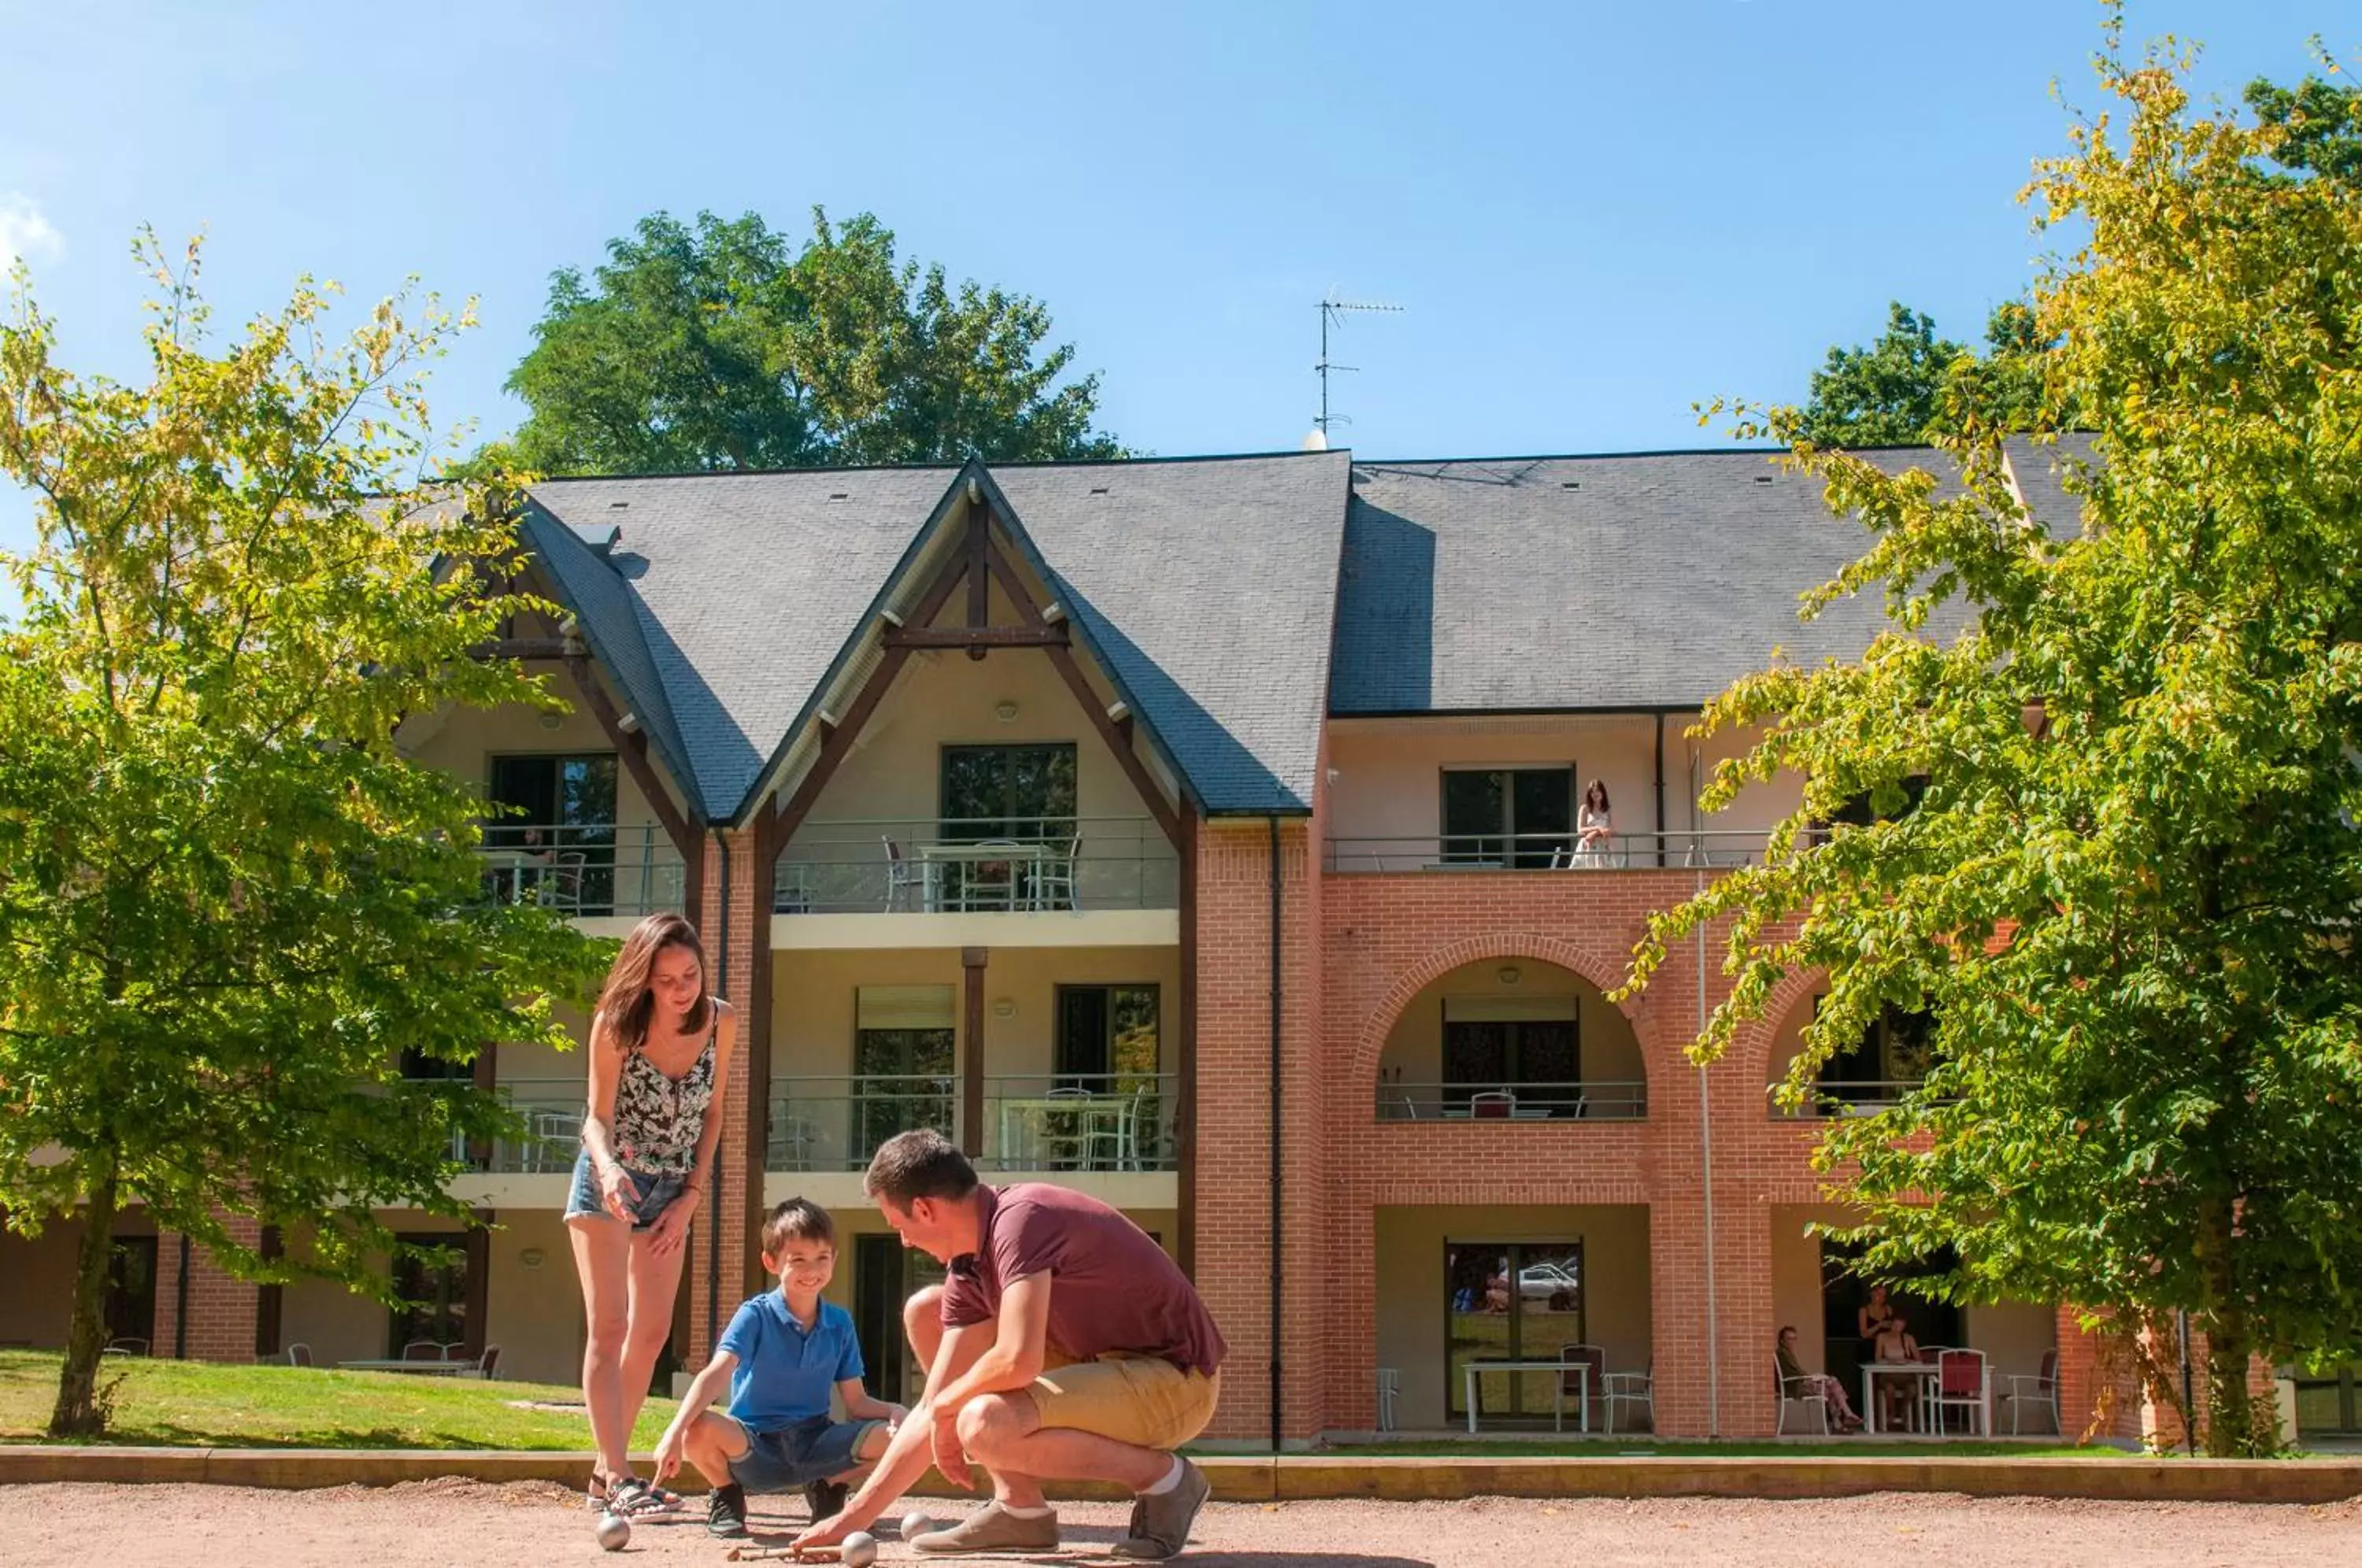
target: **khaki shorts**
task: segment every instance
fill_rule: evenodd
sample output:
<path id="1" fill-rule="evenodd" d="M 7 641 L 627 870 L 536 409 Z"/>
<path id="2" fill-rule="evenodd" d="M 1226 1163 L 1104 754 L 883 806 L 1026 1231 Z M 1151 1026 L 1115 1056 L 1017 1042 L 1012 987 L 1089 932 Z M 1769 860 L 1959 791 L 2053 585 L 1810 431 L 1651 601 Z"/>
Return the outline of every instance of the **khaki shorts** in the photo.
<path id="1" fill-rule="evenodd" d="M 1052 1351 L 1046 1369 L 1028 1387 L 1043 1427 L 1084 1430 L 1143 1448 L 1171 1452 L 1198 1435 L 1209 1424 L 1219 1397 L 1220 1376 L 1180 1368 L 1161 1358 L 1113 1352 L 1090 1361 L 1070 1362 Z"/>

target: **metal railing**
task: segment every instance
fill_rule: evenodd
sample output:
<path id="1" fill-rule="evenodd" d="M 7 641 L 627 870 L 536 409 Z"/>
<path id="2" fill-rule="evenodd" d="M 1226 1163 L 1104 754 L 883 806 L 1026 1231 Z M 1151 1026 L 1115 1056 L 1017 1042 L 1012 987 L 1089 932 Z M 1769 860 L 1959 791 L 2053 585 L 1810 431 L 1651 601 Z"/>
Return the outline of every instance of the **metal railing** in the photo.
<path id="1" fill-rule="evenodd" d="M 479 1169 L 495 1174 L 570 1175 L 580 1145 L 580 1132 L 586 1109 L 587 1089 L 584 1078 L 523 1079 L 497 1084 L 493 1092 L 524 1122 L 520 1132 L 496 1141 L 484 1160 L 472 1162 Z"/>
<path id="2" fill-rule="evenodd" d="M 683 908 L 686 868 L 661 824 L 532 824 L 503 820 L 485 824 L 477 854 L 484 865 L 483 884 L 488 897 L 501 903 L 535 902 L 573 916 L 640 916 Z"/>
<path id="3" fill-rule="evenodd" d="M 1174 1116 L 1178 1103 L 1177 1078 L 1172 1074 L 1071 1075 L 988 1076 L 978 1165 L 999 1170 L 1154 1171 L 1175 1169 Z M 878 1144 L 902 1132 L 929 1127 L 960 1139 L 962 1084 L 955 1075 L 875 1075 L 867 1077 L 798 1077 L 775 1081 L 770 1099 L 766 1168 L 778 1172 L 859 1170 L 865 1168 Z"/>
<path id="4" fill-rule="evenodd" d="M 1175 850 L 1152 818 L 1143 816 L 1010 819 L 875 819 L 807 823 L 780 855 L 773 893 L 775 913 L 913 912 L 1038 912 L 1177 908 L 1178 869 Z"/>
<path id="5" fill-rule="evenodd" d="M 1655 833 L 1617 833 L 1586 845 L 1571 833 L 1496 834 L 1331 837 L 1324 845 L 1324 867 L 1331 873 L 1485 872 L 1517 870 L 1579 872 L 1653 869 L 1723 869 L 1761 862 L 1769 834 L 1762 829 L 1694 829 Z"/>
<path id="6" fill-rule="evenodd" d="M 1801 1103 L 1792 1106 L 1783 1103 L 1780 1094 L 1783 1085 L 1777 1083 L 1766 1087 L 1770 1114 L 1776 1119 L 1812 1120 L 1871 1113 L 1900 1104 L 1905 1095 L 1920 1088 L 1922 1080 L 1853 1080 L 1820 1079 Z"/>
<path id="7" fill-rule="evenodd" d="M 1585 1080 L 1557 1083 L 1469 1083 L 1427 1084 L 1391 1082 L 1379 1085 L 1375 1103 L 1376 1120 L 1385 1122 L 1501 1121 L 1636 1121 L 1647 1115 L 1646 1081 Z"/>

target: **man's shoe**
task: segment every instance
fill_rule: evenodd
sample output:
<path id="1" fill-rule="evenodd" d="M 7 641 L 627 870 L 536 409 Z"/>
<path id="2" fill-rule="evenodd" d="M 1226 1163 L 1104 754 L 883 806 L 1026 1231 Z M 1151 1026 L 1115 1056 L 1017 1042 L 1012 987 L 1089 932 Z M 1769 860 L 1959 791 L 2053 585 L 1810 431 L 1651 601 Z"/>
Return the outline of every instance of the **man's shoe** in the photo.
<path id="1" fill-rule="evenodd" d="M 833 1517 L 843 1510 L 850 1490 L 848 1485 L 822 1479 L 807 1483 L 804 1491 L 812 1522 L 816 1523 Z"/>
<path id="2" fill-rule="evenodd" d="M 725 1539 L 740 1539 L 748 1534 L 745 1519 L 745 1506 L 743 1487 L 734 1483 L 713 1486 L 709 1495 L 707 1528 L 712 1536 Z"/>
<path id="3" fill-rule="evenodd" d="M 1186 1546 L 1193 1521 L 1210 1494 L 1210 1483 L 1194 1463 L 1182 1460 L 1183 1475 L 1169 1491 L 1137 1495 L 1129 1536 L 1109 1548 L 1115 1555 L 1137 1560 L 1163 1560 L 1179 1553 Z"/>
<path id="4" fill-rule="evenodd" d="M 1020 1518 L 1008 1513 L 996 1499 L 952 1528 L 919 1535 L 910 1544 L 918 1553 L 946 1554 L 996 1551 L 1054 1550 L 1060 1544 L 1055 1510 L 1035 1518 Z"/>

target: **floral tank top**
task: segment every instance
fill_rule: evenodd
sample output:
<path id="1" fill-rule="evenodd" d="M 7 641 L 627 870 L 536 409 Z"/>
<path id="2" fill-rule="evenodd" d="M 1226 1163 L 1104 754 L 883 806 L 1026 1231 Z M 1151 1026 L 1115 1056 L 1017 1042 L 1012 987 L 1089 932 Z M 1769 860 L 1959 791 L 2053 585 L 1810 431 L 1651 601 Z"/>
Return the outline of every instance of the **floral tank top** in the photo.
<path id="1" fill-rule="evenodd" d="M 718 1010 L 701 1054 L 690 1069 L 678 1079 L 666 1077 L 640 1049 L 629 1052 L 618 1085 L 611 1130 L 615 1155 L 625 1169 L 643 1175 L 685 1176 L 690 1173 L 713 1090 Z"/>

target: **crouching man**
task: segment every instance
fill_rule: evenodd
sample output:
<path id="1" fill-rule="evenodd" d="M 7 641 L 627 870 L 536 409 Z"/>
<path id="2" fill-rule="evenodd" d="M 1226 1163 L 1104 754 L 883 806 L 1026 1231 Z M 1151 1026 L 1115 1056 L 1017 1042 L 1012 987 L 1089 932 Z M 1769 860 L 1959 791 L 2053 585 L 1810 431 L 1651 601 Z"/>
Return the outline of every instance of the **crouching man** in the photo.
<path id="1" fill-rule="evenodd" d="M 1052 1184 L 980 1185 L 969 1160 L 941 1133 L 922 1130 L 894 1136 L 877 1150 L 864 1188 L 904 1242 L 948 1266 L 948 1283 L 913 1296 L 904 1313 L 911 1345 L 929 1372 L 924 1395 L 844 1511 L 797 1537 L 797 1547 L 830 1546 L 870 1524 L 933 1463 L 954 1485 L 971 1487 L 970 1460 L 991 1476 L 993 1500 L 958 1524 L 911 1543 L 922 1553 L 1048 1550 L 1059 1545 L 1057 1520 L 1040 1485 L 1048 1479 L 1092 1479 L 1121 1485 L 1136 1496 L 1127 1537 L 1110 1550 L 1121 1556 L 1157 1561 L 1180 1551 L 1209 1487 L 1204 1474 L 1174 1451 L 1205 1429 L 1216 1407 L 1225 1344 L 1199 1296 L 1161 1247 L 1113 1207 Z"/>

